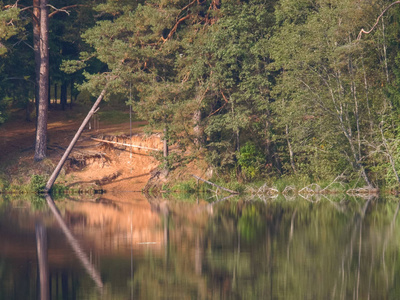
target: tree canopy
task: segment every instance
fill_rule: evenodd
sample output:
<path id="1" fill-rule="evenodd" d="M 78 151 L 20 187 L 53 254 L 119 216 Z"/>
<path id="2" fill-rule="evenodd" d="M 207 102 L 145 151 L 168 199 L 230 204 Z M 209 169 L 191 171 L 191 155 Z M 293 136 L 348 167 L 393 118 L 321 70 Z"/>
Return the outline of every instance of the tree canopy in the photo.
<path id="1" fill-rule="evenodd" d="M 398 125 L 400 100 L 399 7 L 394 5 L 381 17 L 373 31 L 358 38 L 361 28 L 371 28 L 379 16 L 392 2 L 383 0 L 353 1 L 307 0 L 250 0 L 246 1 L 194 0 L 156 0 L 128 1 L 106 0 L 95 3 L 90 13 L 86 12 L 90 20 L 82 18 L 79 12 L 72 18 L 62 15 L 54 20 L 51 34 L 52 46 L 60 54 L 53 54 L 53 80 L 73 80 L 79 70 L 85 79 L 79 88 L 98 95 L 107 81 L 109 88 L 108 98 L 115 96 L 124 97 L 142 119 L 147 120 L 151 129 L 163 130 L 165 137 L 168 141 L 205 157 L 209 164 L 222 174 L 230 174 L 245 180 L 253 180 L 258 177 L 295 175 L 313 180 L 330 180 L 341 174 L 370 186 L 399 184 Z M 3 55 L 0 59 L 0 68 L 6 70 L 13 62 L 12 51 L 4 52 L 9 41 L 20 34 L 22 26 L 27 26 L 17 7 L 9 7 L 0 14 L 0 44 Z M 81 33 L 82 43 L 75 43 L 75 37 Z M 4 105 L 8 98 L 3 96 L 0 100 Z M 20 70 L 26 76 L 30 76 L 28 70 Z M 13 92 L 23 93 L 14 87 Z M 62 72 L 58 69 L 62 61 Z"/>

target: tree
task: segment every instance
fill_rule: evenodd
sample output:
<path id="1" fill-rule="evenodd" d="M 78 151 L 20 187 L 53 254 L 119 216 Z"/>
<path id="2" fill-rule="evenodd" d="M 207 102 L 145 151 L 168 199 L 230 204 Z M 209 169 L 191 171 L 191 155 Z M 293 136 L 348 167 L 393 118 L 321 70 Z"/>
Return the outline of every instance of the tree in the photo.
<path id="1" fill-rule="evenodd" d="M 9 45 L 9 51 L 16 49 L 16 46 L 20 44 L 27 45 L 31 42 L 34 55 L 35 67 L 34 65 L 35 75 L 29 74 L 29 76 L 34 77 L 35 101 L 37 109 L 36 113 L 37 119 L 36 141 L 35 146 L 35 153 L 34 157 L 36 161 L 42 160 L 46 156 L 47 140 L 47 116 L 49 93 L 49 72 L 50 68 L 49 59 L 49 48 L 54 36 L 49 39 L 49 19 L 59 14 L 69 15 L 68 9 L 76 8 L 89 6 L 85 3 L 79 4 L 71 3 L 67 6 L 58 8 L 52 5 L 63 4 L 61 3 L 53 2 L 51 6 L 47 1 L 34 0 L 30 1 L 20 1 L 7 5 L 2 5 L 0 15 L 0 44 L 1 42 L 0 52 L 4 53 Z M 65 78 L 62 84 L 62 97 L 64 105 L 66 101 L 67 83 L 72 82 L 71 78 Z M 7 39 L 14 38 L 14 44 L 7 44 Z M 72 55 L 72 51 L 78 52 L 75 47 L 68 55 Z M 52 63 L 58 70 L 59 64 Z M 25 56 L 26 49 L 20 49 Z M 70 34 L 74 31 L 81 29 L 80 28 L 71 30 Z M 81 23 L 90 24 L 89 20 Z M 66 54 L 61 51 L 58 55 Z M 30 64 L 28 59 L 25 66 Z M 32 29 L 32 36 L 28 33 Z M 49 7 L 53 9 L 49 13 Z M 75 33 L 75 41 L 78 34 Z M 27 74 L 21 77 L 26 78 Z M 68 20 L 71 24 L 73 20 Z M 17 33 L 21 33 L 20 37 Z M 26 101 L 28 105 L 30 101 Z"/>
<path id="2" fill-rule="evenodd" d="M 40 41 L 39 45 L 40 59 L 39 92 L 38 111 L 36 135 L 35 152 L 34 158 L 36 162 L 46 158 L 47 140 L 47 124 L 48 102 L 49 80 L 49 46 L 48 42 L 49 24 L 47 2 L 47 0 L 40 0 Z"/>
<path id="3" fill-rule="evenodd" d="M 259 148 L 262 148 L 270 161 L 272 160 L 271 146 L 268 142 L 269 138 L 269 109 L 271 81 L 271 75 L 268 67 L 270 62 L 268 49 L 263 44 L 265 40 L 272 32 L 274 22 L 273 11 L 275 1 L 251 1 L 238 3 L 222 3 L 217 20 L 205 30 L 204 35 L 198 34 L 185 56 L 189 61 L 190 79 L 196 90 L 201 91 L 201 109 L 207 117 L 203 120 L 208 141 L 209 160 L 214 166 L 227 167 L 235 167 L 241 144 L 251 141 L 255 142 Z"/>
<path id="4" fill-rule="evenodd" d="M 357 4 L 352 1 L 341 1 L 333 5 L 328 1 L 318 1 L 312 4 L 307 1 L 286 1 L 280 5 L 276 12 L 280 29 L 273 40 L 275 65 L 282 70 L 281 83 L 274 89 L 279 100 L 275 104 L 275 111 L 280 122 L 282 140 L 292 139 L 298 167 L 303 163 L 310 165 L 310 160 L 314 160 L 320 166 L 322 158 L 331 169 L 321 170 L 321 175 L 334 171 L 340 173 L 347 169 L 345 159 L 358 172 L 368 186 L 372 186 L 367 166 L 369 151 L 366 141 L 368 136 L 370 141 L 370 125 L 377 123 L 371 107 L 382 104 L 382 90 L 370 88 L 383 79 L 382 71 L 375 73 L 375 78 L 367 77 L 366 68 L 371 71 L 375 69 L 374 63 L 379 56 L 377 49 L 367 49 L 355 42 L 357 35 L 357 29 L 375 8 L 369 3 Z M 310 173 L 315 173 L 315 169 Z"/>
<path id="5" fill-rule="evenodd" d="M 3 10 L 3 5 L 1 2 L 0 21 L 0 68 L 1 72 L 0 81 L 0 90 L 3 97 L 0 98 L 0 124 L 6 120 L 8 102 L 12 100 L 12 95 L 13 85 L 20 82 L 23 77 L 18 74 L 14 74 L 11 76 L 14 80 L 10 80 L 8 76 L 6 75 L 10 69 L 14 69 L 10 66 L 15 62 L 13 53 L 12 45 L 15 41 L 15 39 L 21 38 L 20 34 L 22 30 L 24 23 L 19 17 L 19 8 L 15 5 Z"/>

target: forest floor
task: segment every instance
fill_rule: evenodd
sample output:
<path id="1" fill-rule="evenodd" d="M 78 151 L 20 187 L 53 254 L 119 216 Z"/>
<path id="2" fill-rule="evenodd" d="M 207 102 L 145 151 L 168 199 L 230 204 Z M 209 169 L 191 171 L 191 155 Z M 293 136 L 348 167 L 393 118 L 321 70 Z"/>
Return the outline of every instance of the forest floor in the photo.
<path id="1" fill-rule="evenodd" d="M 106 146 L 111 145 L 92 140 L 93 137 L 101 138 L 105 136 L 115 141 L 116 137 L 126 136 L 122 139 L 125 143 L 130 135 L 129 113 L 125 112 L 119 112 L 125 115 L 115 117 L 105 116 L 101 117 L 98 126 L 92 122 L 92 129 L 86 128 L 82 134 L 56 182 L 67 187 L 103 189 L 109 191 L 141 191 L 149 180 L 151 171 L 158 167 L 158 161 L 145 150 L 136 148 Z M 15 111 L 9 121 L 0 126 L 0 175 L 15 185 L 28 184 L 33 175 L 43 175 L 46 179 L 51 174 L 80 125 L 89 109 L 79 108 L 70 110 L 49 110 L 48 129 L 48 143 L 47 158 L 40 162 L 34 162 L 35 123 L 26 121 L 23 111 Z M 159 135 L 145 136 L 142 129 L 146 122 L 140 121 L 133 121 L 132 125 L 133 143 L 140 146 L 162 149 L 162 145 Z"/>

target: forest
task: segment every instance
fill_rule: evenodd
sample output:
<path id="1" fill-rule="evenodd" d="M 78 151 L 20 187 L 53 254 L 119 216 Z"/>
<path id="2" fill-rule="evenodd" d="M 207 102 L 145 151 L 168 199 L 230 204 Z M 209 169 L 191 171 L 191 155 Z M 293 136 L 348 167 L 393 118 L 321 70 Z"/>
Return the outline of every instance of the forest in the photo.
<path id="1" fill-rule="evenodd" d="M 266 178 L 297 177 L 313 182 L 331 181 L 339 176 L 369 187 L 397 188 L 400 182 L 399 122 L 400 102 L 400 1 L 372 0 L 153 0 L 74 0 L 70 1 L 15 0 L 0 2 L 0 124 L 6 122 L 12 107 L 26 108 L 28 120 L 33 114 L 37 120 L 35 160 L 46 158 L 46 123 L 48 111 L 49 93 L 54 86 L 59 86 L 62 110 L 66 107 L 68 97 L 73 103 L 80 92 L 90 93 L 94 101 L 106 88 L 105 101 L 121 101 L 129 105 L 140 119 L 147 120 L 149 130 L 160 131 L 168 145 L 177 145 L 184 150 L 190 150 L 192 158 L 202 156 L 215 171 L 232 179 L 250 182 Z M 170 153 L 164 162 L 169 169 L 180 165 L 183 159 Z"/>

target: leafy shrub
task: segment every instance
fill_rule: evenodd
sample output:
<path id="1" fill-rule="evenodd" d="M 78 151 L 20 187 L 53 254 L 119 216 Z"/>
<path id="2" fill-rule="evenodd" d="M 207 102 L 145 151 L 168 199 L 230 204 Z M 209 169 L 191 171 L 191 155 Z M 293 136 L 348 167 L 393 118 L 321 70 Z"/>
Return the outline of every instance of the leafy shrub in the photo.
<path id="1" fill-rule="evenodd" d="M 262 170 L 265 165 L 266 161 L 264 156 L 262 152 L 257 148 L 255 144 L 251 142 L 247 142 L 240 150 L 238 157 L 238 164 L 241 168 L 242 172 L 246 179 L 251 180 L 257 177 L 261 174 Z"/>
<path id="2" fill-rule="evenodd" d="M 43 191 L 46 184 L 46 180 L 43 176 L 39 175 L 34 175 L 31 177 L 30 184 L 30 188 L 33 192 L 37 193 L 41 193 Z"/>
<path id="3" fill-rule="evenodd" d="M 1 176 L 0 177 L 0 194 L 3 190 L 3 192 L 7 190 L 10 184 L 9 183 L 7 180 L 8 179 L 6 179 Z"/>

